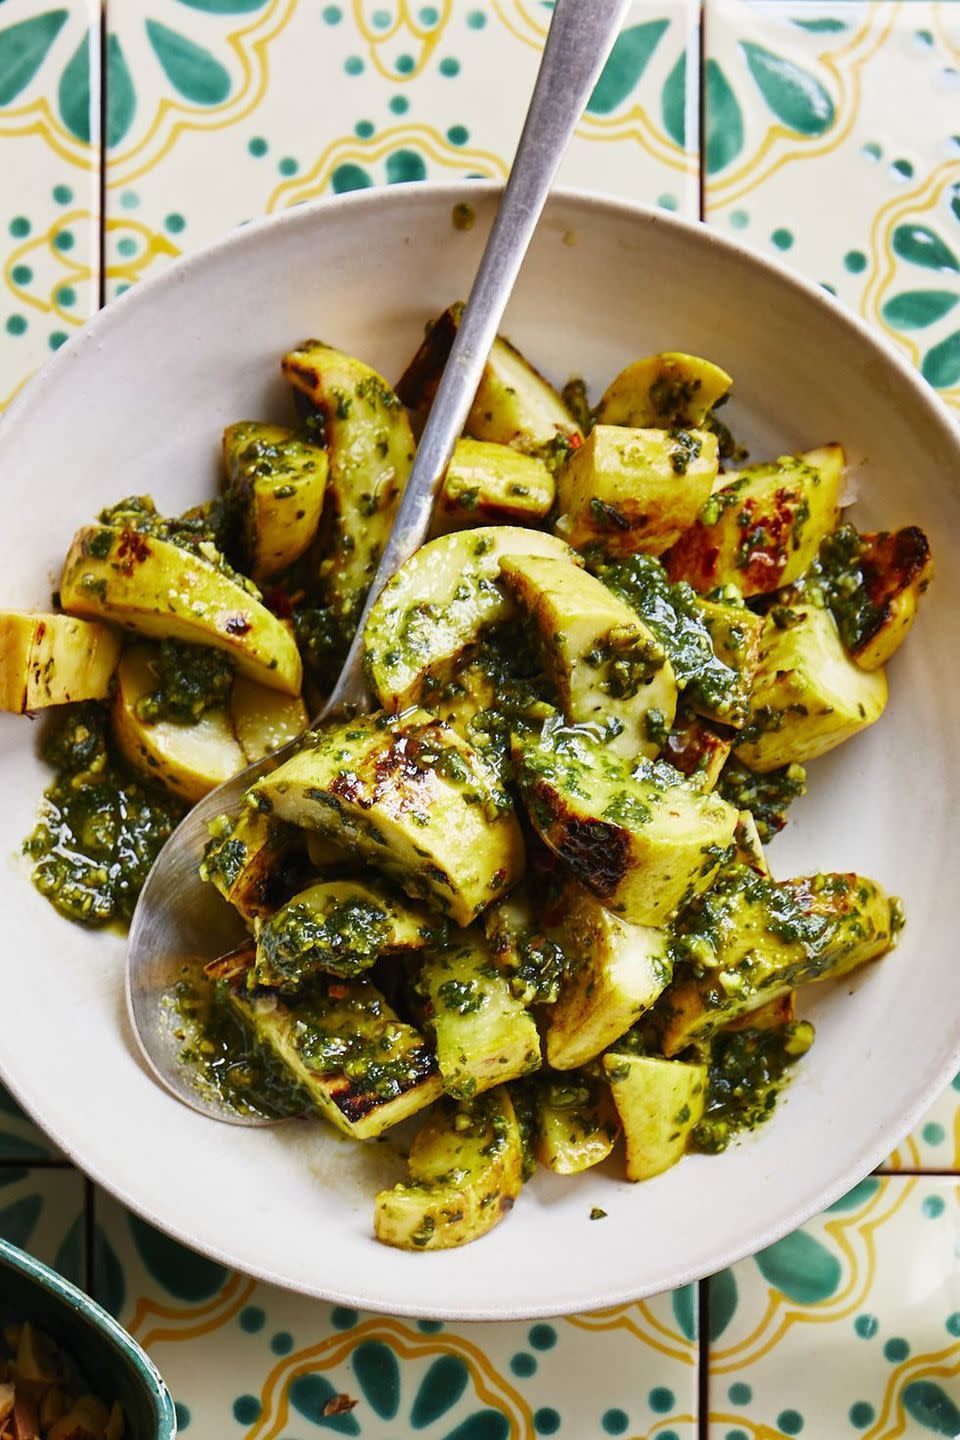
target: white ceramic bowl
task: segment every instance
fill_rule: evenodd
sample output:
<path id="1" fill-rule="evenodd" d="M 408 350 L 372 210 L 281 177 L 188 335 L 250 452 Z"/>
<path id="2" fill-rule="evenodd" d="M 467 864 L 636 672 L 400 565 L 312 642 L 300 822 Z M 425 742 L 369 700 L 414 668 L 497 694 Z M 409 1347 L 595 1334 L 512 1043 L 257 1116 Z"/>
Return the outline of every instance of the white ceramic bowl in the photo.
<path id="1" fill-rule="evenodd" d="M 960 864 L 957 644 L 960 440 L 942 407 L 900 359 L 821 292 L 702 228 L 628 206 L 565 194 L 551 200 L 510 309 L 506 330 L 557 381 L 584 372 L 596 391 L 629 359 L 663 348 L 705 353 L 735 375 L 736 400 L 726 413 L 757 457 L 840 439 L 855 462 L 860 494 L 855 513 L 864 529 L 920 523 L 929 533 L 940 570 L 915 631 L 890 668 L 891 703 L 881 722 L 863 737 L 810 767 L 810 790 L 770 853 L 777 875 L 858 868 L 904 896 L 909 921 L 898 952 L 839 986 L 804 991 L 802 1009 L 817 1022 L 817 1040 L 771 1124 L 719 1157 L 692 1157 L 656 1181 L 631 1187 L 612 1168 L 570 1180 L 541 1173 L 493 1235 L 460 1251 L 415 1256 L 379 1247 L 371 1237 L 371 1196 L 380 1179 L 401 1170 L 387 1146 L 355 1147 L 315 1124 L 252 1131 L 220 1126 L 177 1104 L 140 1067 L 124 1016 L 122 938 L 69 926 L 32 890 L 24 862 L 11 860 L 0 875 L 2 1075 L 28 1109 L 87 1172 L 145 1218 L 217 1259 L 290 1288 L 362 1307 L 423 1316 L 505 1319 L 609 1307 L 700 1277 L 779 1238 L 879 1164 L 953 1073 L 960 1038 L 954 904 Z M 45 606 L 73 530 L 105 504 L 131 492 L 152 492 L 162 510 L 179 511 L 215 486 L 220 429 L 233 419 L 287 414 L 277 361 L 293 341 L 318 333 L 396 377 L 430 316 L 469 289 L 497 192 L 471 186 L 478 224 L 468 233 L 451 227 L 451 209 L 465 188 L 414 186 L 340 199 L 246 228 L 123 297 L 53 359 L 0 423 L 0 465 L 5 501 L 0 539 L 0 604 Z M 0 726 L 0 850 L 12 857 L 31 825 L 45 777 L 29 721 L 5 718 Z M 588 1221 L 593 1205 L 608 1211 L 602 1224 Z"/>

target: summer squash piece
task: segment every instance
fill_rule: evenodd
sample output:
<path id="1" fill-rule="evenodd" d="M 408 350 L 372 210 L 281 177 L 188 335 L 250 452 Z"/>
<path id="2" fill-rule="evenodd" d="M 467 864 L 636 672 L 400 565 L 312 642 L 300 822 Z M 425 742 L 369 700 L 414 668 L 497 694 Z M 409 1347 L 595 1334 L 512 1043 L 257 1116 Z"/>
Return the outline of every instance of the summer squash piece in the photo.
<path id="1" fill-rule="evenodd" d="M 708 792 L 715 789 L 733 747 L 735 736 L 729 733 L 722 734 L 706 720 L 689 711 L 680 711 L 663 747 L 663 757 L 702 790 Z"/>
<path id="2" fill-rule="evenodd" d="M 733 382 L 731 376 L 710 361 L 681 352 L 665 352 L 634 361 L 616 376 L 607 389 L 597 407 L 596 416 L 599 424 L 620 426 L 676 428 L 703 425 L 712 409 L 728 392 Z"/>
<path id="3" fill-rule="evenodd" d="M 610 750 L 627 759 L 656 756 L 676 711 L 677 689 L 671 666 L 658 642 L 628 604 L 586 571 L 567 560 L 526 555 L 503 557 L 500 568 L 504 583 L 535 623 L 544 664 L 560 696 L 567 719 L 572 722 L 594 721 L 604 729 Z"/>
<path id="4" fill-rule="evenodd" d="M 247 763 L 253 763 L 297 738 L 308 726 L 308 717 L 305 705 L 299 696 L 287 696 L 238 675 L 233 682 L 230 698 L 230 714 L 233 727 Z"/>
<path id="5" fill-rule="evenodd" d="M 623 1128 L 626 1142 L 626 1175 L 628 1180 L 640 1181 L 652 1178 L 670 1168 L 682 1158 L 692 1131 L 702 1118 L 706 1098 L 707 1066 L 613 1051 L 604 1057 L 603 1066 Z"/>
<path id="6" fill-rule="evenodd" d="M 624 428 L 618 425 L 597 424 L 583 444 L 569 454 L 557 477 L 557 533 L 578 548 L 599 542 L 610 557 L 624 557 L 641 551 L 659 555 L 675 544 L 696 519 L 702 507 L 708 500 L 718 472 L 718 447 L 716 435 L 699 429 L 660 430 Z"/>
<path id="7" fill-rule="evenodd" d="M 751 711 L 736 748 L 736 757 L 752 770 L 763 773 L 818 758 L 877 721 L 883 713 L 887 699 L 887 684 L 884 671 L 866 671 L 849 659 L 830 611 L 814 605 L 799 605 L 793 608 L 775 607 L 766 619 L 760 663 L 751 700 Z"/>
<path id="8" fill-rule="evenodd" d="M 222 816 L 212 822 L 200 869 L 201 877 L 216 887 L 246 921 L 268 917 L 276 909 L 286 867 L 302 847 L 302 839 L 294 827 L 283 823 L 267 813 L 246 807 L 235 817 Z"/>
<path id="9" fill-rule="evenodd" d="M 386 709 L 399 709 L 418 701 L 431 681 L 444 678 L 464 649 L 478 640 L 485 629 L 515 615 L 515 606 L 505 586 L 499 583 L 501 558 L 506 555 L 538 555 L 577 560 L 574 553 L 566 543 L 546 534 L 513 526 L 479 528 L 442 536 L 425 544 L 390 578 L 371 610 L 364 629 L 364 672 L 369 688 Z"/>
<path id="10" fill-rule="evenodd" d="M 666 557 L 671 581 L 686 580 L 697 590 L 704 593 L 732 582 L 746 596 L 768 593 L 799 579 L 816 558 L 822 540 L 838 523 L 844 472 L 844 453 L 840 445 L 831 445 L 722 476 L 695 523 L 688 529 Z"/>
<path id="11" fill-rule="evenodd" d="M 240 985 L 230 986 L 230 1005 L 250 1029 L 256 1041 L 269 1049 L 313 1102 L 314 1107 L 341 1132 L 357 1140 L 373 1138 L 431 1104 L 443 1093 L 433 1056 L 419 1032 L 398 1019 L 380 992 L 367 979 L 333 980 L 301 997 L 291 1009 L 275 993 L 248 995 Z"/>
<path id="12" fill-rule="evenodd" d="M 321 518 L 328 471 L 327 452 L 298 438 L 294 431 L 276 425 L 247 421 L 227 426 L 222 437 L 228 500 L 237 506 L 241 516 L 243 557 L 253 579 L 259 582 L 287 569 L 307 551 L 315 536 Z"/>
<path id="13" fill-rule="evenodd" d="M 60 585 L 61 606 L 69 613 L 108 620 L 122 627 L 152 637 L 210 646 L 230 655 L 238 671 L 274 690 L 297 696 L 303 675 L 300 657 L 290 630 L 239 582 L 213 562 L 173 542 L 139 530 L 129 524 L 84 526 L 75 537 L 66 559 Z"/>
<path id="14" fill-rule="evenodd" d="M 682 903 L 709 886 L 734 836 L 738 812 L 714 795 L 702 794 L 666 764 L 643 762 L 634 769 L 609 751 L 593 727 L 564 727 L 548 721 L 539 739 L 518 739 L 515 747 L 523 796 L 530 818 L 544 842 L 605 905 L 631 924 L 657 926 L 670 919 Z"/>
<path id="15" fill-rule="evenodd" d="M 392 876 L 413 898 L 426 900 L 464 927 L 517 881 L 525 865 L 522 834 L 510 804 L 477 754 L 449 728 L 421 710 L 395 718 L 366 716 L 319 730 L 296 754 L 258 782 L 249 793 L 252 804 L 305 829 L 315 829 Z"/>
<path id="16" fill-rule="evenodd" d="M 409 1250 L 444 1249 L 463 1245 L 489 1232 L 512 1208 L 523 1184 L 523 1158 L 520 1131 L 507 1087 L 498 1087 L 473 1101 L 458 1104 L 448 1099 L 439 1104 L 413 1142 L 409 1159 L 410 1181 L 379 1193 L 375 1202 L 374 1226 L 376 1238 L 382 1243 Z"/>
<path id="17" fill-rule="evenodd" d="M 154 649 L 149 646 L 133 646 L 121 657 L 112 709 L 113 733 L 119 749 L 132 766 L 147 778 L 163 784 L 171 793 L 192 803 L 243 769 L 248 760 L 236 739 L 226 708 L 219 707 L 208 709 L 192 724 L 163 719 L 153 722 L 141 719 L 140 704 L 153 691 L 156 681 L 153 665 Z"/>
<path id="18" fill-rule="evenodd" d="M 319 411 L 329 462 L 327 489 L 321 532 L 320 588 L 345 647 L 349 640 L 391 529 L 396 509 L 410 473 L 416 446 L 404 408 L 381 375 L 366 364 L 316 340 L 309 340 L 283 357 L 283 376 Z"/>
<path id="19" fill-rule="evenodd" d="M 554 503 L 555 485 L 553 476 L 544 462 L 535 456 L 525 454 L 510 446 L 463 437 L 457 442 L 434 508 L 431 534 L 436 535 L 481 525 L 527 525 L 536 527 L 544 521 Z"/>
<path id="20" fill-rule="evenodd" d="M 727 868 L 711 889 L 681 919 L 675 939 L 674 957 L 692 962 L 695 974 L 684 971 L 664 997 L 663 1010 L 668 1017 L 663 1039 L 664 1054 L 675 1055 L 693 1040 L 705 1039 L 740 1016 L 776 1000 L 802 984 L 841 976 L 890 950 L 903 923 L 901 905 L 870 880 L 853 874 L 824 874 L 776 883 L 740 864 Z"/>
<path id="21" fill-rule="evenodd" d="M 121 647 L 120 638 L 108 626 L 56 613 L 28 613 L 4 611 L 0 613 L 0 710 L 20 714 L 70 702 L 104 699 L 108 694 Z"/>
<path id="22" fill-rule="evenodd" d="M 577 885 L 569 885 L 560 926 L 561 943 L 568 960 L 557 1003 L 548 1012 L 545 1037 L 547 1061 L 553 1069 L 567 1071 L 584 1065 L 615 1043 L 657 999 L 671 980 L 672 970 L 668 932 L 647 926 L 629 924 L 607 910 L 594 895 Z"/>
<path id="23" fill-rule="evenodd" d="M 510 445 L 525 452 L 550 458 L 563 454 L 582 438 L 573 416 L 557 392 L 504 336 L 498 336 L 492 347 L 464 431 L 474 439 Z M 428 326 L 424 340 L 398 384 L 397 393 L 422 428 L 434 398 L 458 328 L 463 309 L 460 303 L 453 305 Z"/>
<path id="24" fill-rule="evenodd" d="M 847 524 L 823 540 L 815 573 L 835 617 L 843 643 L 858 665 L 869 672 L 884 666 L 903 642 L 915 618 L 920 597 L 926 592 L 933 575 L 933 562 L 927 537 L 917 526 L 892 532 L 859 533 Z"/>
<path id="25" fill-rule="evenodd" d="M 432 922 L 424 910 L 393 898 L 382 886 L 355 880 L 320 881 L 295 895 L 260 927 L 252 979 L 257 986 L 280 989 L 287 993 L 299 991 L 307 980 L 320 971 L 350 980 L 370 968 L 382 955 L 420 950 L 429 940 Z"/>
<path id="26" fill-rule="evenodd" d="M 687 583 L 671 584 L 662 563 L 654 556 L 636 555 L 616 563 L 593 557 L 590 567 L 600 580 L 634 610 L 661 645 L 672 666 L 682 705 L 705 718 L 738 728 L 747 718 L 752 680 L 757 665 L 763 620 L 740 604 L 704 602 Z"/>
<path id="27" fill-rule="evenodd" d="M 603 1161 L 612 1152 L 620 1131 L 620 1123 L 607 1086 L 584 1075 L 572 1075 L 555 1079 L 545 1077 L 537 1087 L 537 1129 L 536 1152 L 539 1162 L 554 1173 L 568 1175 L 579 1173 Z"/>
<path id="28" fill-rule="evenodd" d="M 437 1061 L 446 1092 L 462 1100 L 535 1070 L 540 1066 L 540 1040 L 535 1020 L 511 991 L 508 981 L 497 967 L 482 932 L 471 930 L 449 945 L 426 955 L 416 987 L 427 1002 L 427 1023 L 435 1036 Z"/>

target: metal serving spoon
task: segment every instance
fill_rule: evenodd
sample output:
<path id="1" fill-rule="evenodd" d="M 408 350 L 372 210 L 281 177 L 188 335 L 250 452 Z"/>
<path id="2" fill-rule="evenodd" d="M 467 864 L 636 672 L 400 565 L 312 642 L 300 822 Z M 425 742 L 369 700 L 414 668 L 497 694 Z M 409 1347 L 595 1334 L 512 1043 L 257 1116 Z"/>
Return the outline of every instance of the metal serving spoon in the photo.
<path id="1" fill-rule="evenodd" d="M 385 584 L 425 539 L 439 485 L 474 398 L 485 363 L 561 159 L 611 49 L 630 0 L 557 0 L 533 95 L 507 184 L 386 546 L 337 684 L 318 719 L 323 720 L 348 708 L 368 709 L 369 701 L 361 671 L 362 634 L 368 612 Z M 150 872 L 134 914 L 129 938 L 127 992 L 130 1018 L 143 1055 L 158 1079 L 188 1106 L 218 1119 L 245 1125 L 274 1123 L 238 1112 L 198 1083 L 180 1054 L 182 1043 L 175 1034 L 170 998 L 179 979 L 249 938 L 237 913 L 198 874 L 211 820 L 236 810 L 245 790 L 261 775 L 276 767 L 297 741 L 245 769 L 198 802 L 167 841 Z"/>

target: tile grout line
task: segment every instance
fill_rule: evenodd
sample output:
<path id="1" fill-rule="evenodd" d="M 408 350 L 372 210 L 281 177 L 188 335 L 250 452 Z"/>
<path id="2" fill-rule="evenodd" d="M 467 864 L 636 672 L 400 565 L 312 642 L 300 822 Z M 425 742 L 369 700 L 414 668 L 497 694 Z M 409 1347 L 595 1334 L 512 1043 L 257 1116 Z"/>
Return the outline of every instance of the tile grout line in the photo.
<path id="1" fill-rule="evenodd" d="M 698 1440 L 709 1440 L 709 1340 L 710 1318 L 710 1278 L 697 1282 L 698 1297 L 697 1312 L 698 1363 L 697 1380 L 697 1432 Z"/>
<path id="2" fill-rule="evenodd" d="M 98 102 L 99 112 L 98 135 L 99 158 L 98 257 L 98 308 L 103 309 L 106 303 L 106 222 L 108 98 L 107 33 L 107 0 L 100 0 L 98 36 L 99 46 L 99 77 Z"/>

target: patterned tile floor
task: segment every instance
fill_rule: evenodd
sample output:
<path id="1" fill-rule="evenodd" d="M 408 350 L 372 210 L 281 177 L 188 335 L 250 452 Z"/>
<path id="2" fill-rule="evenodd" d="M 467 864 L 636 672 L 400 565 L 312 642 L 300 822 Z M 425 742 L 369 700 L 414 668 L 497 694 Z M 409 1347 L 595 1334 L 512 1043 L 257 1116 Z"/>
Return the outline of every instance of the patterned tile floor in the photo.
<path id="1" fill-rule="evenodd" d="M 306 1440 L 317 1431 L 390 1440 L 415 1433 L 441 1440 L 527 1440 L 540 1436 L 735 1439 L 960 1436 L 960 1085 L 954 1084 L 876 1176 L 800 1231 L 703 1285 L 609 1312 L 531 1325 L 416 1325 L 307 1302 L 228 1273 L 143 1226 L 72 1170 L 0 1089 L 0 1231 L 87 1286 L 145 1343 L 170 1380 L 184 1430 L 200 1439 Z M 246 220 L 330 192 L 431 177 L 505 174 L 550 13 L 536 0 L 104 0 L 0 0 L 0 408 L 91 310 L 158 265 Z M 950 405 L 960 402 L 960 0 L 704 0 L 637 0 L 565 163 L 563 180 L 706 219 L 827 285 L 898 343 Z M 357 1402 L 338 1414 L 337 1395 Z"/>

